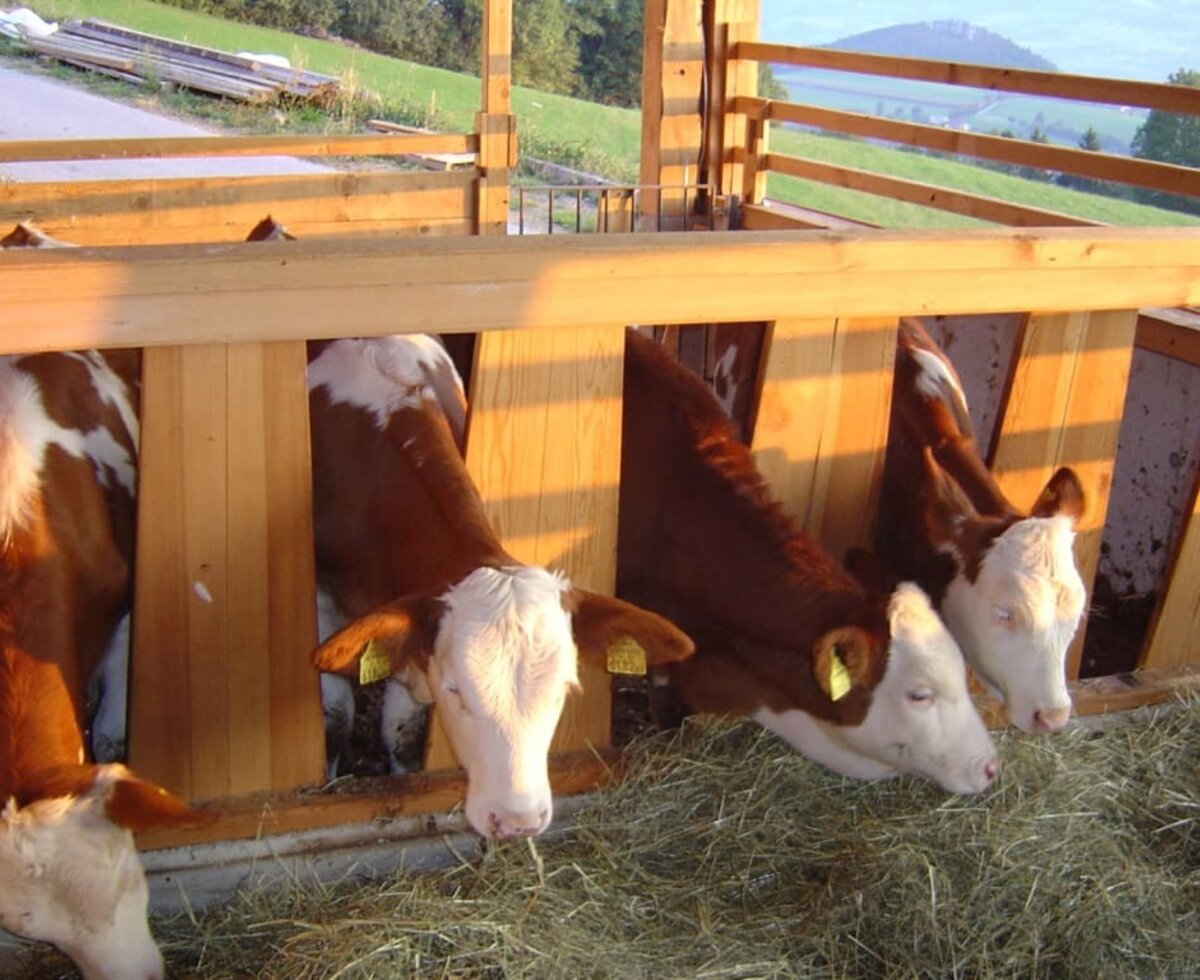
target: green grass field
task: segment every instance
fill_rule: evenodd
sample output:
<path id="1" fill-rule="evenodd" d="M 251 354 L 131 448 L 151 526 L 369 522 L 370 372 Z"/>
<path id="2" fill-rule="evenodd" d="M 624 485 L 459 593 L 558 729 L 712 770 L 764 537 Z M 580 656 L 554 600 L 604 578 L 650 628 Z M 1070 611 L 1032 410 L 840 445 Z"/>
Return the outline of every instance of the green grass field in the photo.
<path id="1" fill-rule="evenodd" d="M 449 131 L 470 131 L 481 98 L 478 78 L 396 60 L 348 46 L 224 20 L 143 0 L 38 0 L 31 6 L 46 18 L 95 17 L 154 34 L 230 51 L 247 50 L 285 54 L 298 66 L 341 77 L 346 85 L 376 99 L 366 107 L 366 113 Z M 1121 225 L 1200 224 L 1200 218 L 1024 180 L 971 165 L 857 141 L 782 130 L 772 135 L 773 150 L 941 185 Z M 542 157 L 628 183 L 637 180 L 641 116 L 636 110 L 613 108 L 514 86 L 513 100 L 523 156 Z M 769 183 L 771 196 L 883 226 L 906 227 L 956 227 L 979 224 L 971 219 L 833 187 L 776 176 Z M 225 120 L 248 126 L 277 125 L 268 111 L 236 109 Z M 218 101 L 191 97 L 174 105 L 183 111 L 212 113 Z M 347 125 L 336 117 L 320 125 Z M 351 120 L 363 115 L 360 107 Z"/>

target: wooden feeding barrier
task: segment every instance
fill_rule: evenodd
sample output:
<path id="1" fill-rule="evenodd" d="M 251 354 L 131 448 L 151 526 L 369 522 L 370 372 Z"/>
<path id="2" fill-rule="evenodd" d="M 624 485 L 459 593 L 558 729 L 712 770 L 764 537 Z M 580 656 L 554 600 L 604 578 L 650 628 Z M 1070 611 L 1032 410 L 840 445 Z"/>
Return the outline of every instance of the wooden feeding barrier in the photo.
<path id="1" fill-rule="evenodd" d="M 314 628 L 304 340 L 397 332 L 475 334 L 466 460 L 507 547 L 522 560 L 555 565 L 591 589 L 612 589 L 615 545 L 624 329 L 626 324 L 769 324 L 753 445 L 781 494 L 833 546 L 863 539 L 885 447 L 896 317 L 907 314 L 1009 312 L 1015 304 L 1043 312 L 1024 334 L 1007 426 L 997 458 L 1007 480 L 1024 481 L 1064 460 L 1079 466 L 1101 500 L 1140 308 L 1200 305 L 1200 230 L 1073 227 L 906 232 L 862 228 L 505 238 L 515 128 L 508 103 L 508 7 L 489 2 L 485 22 L 483 106 L 474 133 L 0 144 L 0 160 L 199 154 L 473 153 L 471 169 L 437 174 L 342 174 L 198 180 L 0 186 L 0 221 L 31 219 L 82 249 L 0 253 L 0 350 L 146 347 L 131 754 L 145 774 L 194 797 L 224 797 L 227 818 L 212 829 L 143 836 L 143 847 L 235 838 L 449 808 L 462 792 L 460 777 L 430 772 L 331 795 L 308 790 L 321 779 L 316 679 L 306 659 Z M 653 206 L 687 222 L 686 194 L 666 190 L 710 174 L 722 196 L 759 190 L 764 156 L 731 139 L 754 130 L 746 111 L 693 127 L 679 78 L 698 80 L 709 48 L 677 44 L 672 31 L 699 36 L 697 25 L 665 0 L 647 4 L 651 41 L 673 56 L 647 66 L 650 141 L 642 168 L 658 192 Z M 1079 682 L 1074 694 L 1081 713 L 1132 706 L 1200 682 L 1194 597 L 1200 542 L 1189 526 L 1157 633 L 1167 651 L 1140 677 Z M 579 791 L 609 777 L 609 685 L 595 673 L 561 725 L 551 769 L 556 792 Z M 757 8 L 750 3 L 726 5 L 744 19 L 707 25 L 729 50 L 754 34 Z M 298 236 L 296 243 L 250 244 L 239 240 L 268 210 Z M 720 63 L 719 77 L 739 86 L 752 76 L 744 47 L 739 61 Z M 453 762 L 436 726 L 426 753 L 429 771 Z M 1080 548 L 1098 546 L 1089 527 Z"/>
<path id="2" fill-rule="evenodd" d="M 341 82 L 336 77 L 280 65 L 260 57 L 248 57 L 158 37 L 90 19 L 65 21 L 57 31 L 44 37 L 27 37 L 23 43 L 38 53 L 80 67 L 132 81 L 179 85 L 203 92 L 250 102 L 273 102 L 284 97 L 330 105 L 339 95 Z"/>

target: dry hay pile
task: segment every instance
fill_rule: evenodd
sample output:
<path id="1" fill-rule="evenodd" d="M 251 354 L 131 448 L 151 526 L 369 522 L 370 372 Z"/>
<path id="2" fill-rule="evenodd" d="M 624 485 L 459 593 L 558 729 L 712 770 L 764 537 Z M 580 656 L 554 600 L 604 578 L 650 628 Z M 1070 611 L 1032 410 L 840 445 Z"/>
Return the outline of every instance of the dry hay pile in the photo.
<path id="1" fill-rule="evenodd" d="M 490 847 L 483 858 L 434 875 L 401 875 L 367 885 L 248 894 L 226 908 L 154 924 L 174 975 L 211 978 L 516 977 L 1084 977 L 1200 977 L 1200 699 L 1129 723 L 1092 731 L 1080 726 L 1055 739 L 1000 735 L 1003 773 L 992 791 L 975 798 L 949 797 L 929 784 L 908 778 L 873 784 L 840 779 L 797 756 L 777 739 L 749 724 L 692 720 L 681 731 L 640 740 L 628 749 L 628 777 L 578 816 L 570 834 Z"/>

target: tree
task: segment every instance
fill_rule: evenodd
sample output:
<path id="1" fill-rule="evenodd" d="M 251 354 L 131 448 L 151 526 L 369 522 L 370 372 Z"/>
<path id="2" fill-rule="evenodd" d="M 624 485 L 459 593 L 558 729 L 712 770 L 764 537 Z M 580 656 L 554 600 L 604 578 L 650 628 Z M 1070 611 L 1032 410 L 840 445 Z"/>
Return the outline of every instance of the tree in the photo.
<path id="1" fill-rule="evenodd" d="M 1101 191 L 1101 182 L 1089 177 L 1068 173 L 1063 173 L 1057 182 L 1062 186 L 1089 193 L 1097 193 Z M 1079 149 L 1091 152 L 1099 152 L 1101 148 L 1098 132 L 1090 125 L 1080 138 L 1077 144 Z"/>
<path id="2" fill-rule="evenodd" d="M 1132 144 L 1133 157 L 1191 167 L 1200 167 L 1200 116 L 1180 115 L 1153 109 L 1135 135 Z M 1137 188 L 1135 198 L 1141 202 L 1200 215 L 1200 199 L 1167 194 L 1156 190 Z M 1168 83 L 1200 88 L 1200 71 L 1182 69 L 1169 76 Z"/>
<path id="3" fill-rule="evenodd" d="M 643 45 L 643 0 L 573 0 L 572 5 L 578 39 L 578 64 L 575 94 L 588 100 L 627 107 L 637 107 L 641 101 Z"/>
<path id="4" fill-rule="evenodd" d="M 790 101 L 790 94 L 786 86 L 777 79 L 770 64 L 766 62 L 759 62 L 758 93 L 762 98 L 778 101 Z"/>
<path id="5" fill-rule="evenodd" d="M 515 0 L 513 7 L 513 82 L 539 90 L 567 94 L 575 87 L 578 55 L 576 32 L 564 0 Z"/>

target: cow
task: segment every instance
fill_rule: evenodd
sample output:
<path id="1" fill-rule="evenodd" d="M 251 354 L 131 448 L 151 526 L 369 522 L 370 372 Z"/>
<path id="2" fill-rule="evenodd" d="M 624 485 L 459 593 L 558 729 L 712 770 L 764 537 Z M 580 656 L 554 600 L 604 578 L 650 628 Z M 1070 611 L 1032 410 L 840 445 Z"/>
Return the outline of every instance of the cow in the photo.
<path id="1" fill-rule="evenodd" d="M 203 822 L 214 818 L 116 764 L 100 765 L 87 761 L 84 735 L 85 687 L 130 605 L 137 439 L 137 352 L 84 352 L 0 356 L 0 807 L 0 926 L 19 936 L 51 943 L 72 958 L 85 978 L 154 978 L 163 976 L 162 959 L 147 922 L 148 891 L 131 833 L 153 826 Z M 53 244 L 26 228 L 5 238 L 4 246 Z"/>
<path id="2" fill-rule="evenodd" d="M 311 344 L 308 370 L 318 584 L 333 610 L 351 622 L 327 638 L 312 654 L 315 667 L 351 679 L 396 678 L 416 704 L 436 704 L 453 749 L 467 773 L 465 813 L 469 824 L 484 837 L 501 839 L 537 835 L 553 816 L 546 755 L 567 695 L 578 686 L 577 656 L 604 658 L 611 644 L 634 640 L 652 665 L 681 660 L 692 653 L 691 639 L 665 619 L 621 601 L 572 586 L 563 575 L 520 562 L 504 550 L 485 513 L 431 379 L 443 375 L 449 363 L 443 348 L 424 338 L 393 336 Z"/>
<path id="3" fill-rule="evenodd" d="M 899 328 L 892 410 L 875 547 L 891 571 L 919 582 L 931 595 L 974 670 L 989 689 L 1004 700 L 1011 721 L 1024 732 L 1055 732 L 1067 725 L 1072 705 L 1065 678 L 1066 655 L 1085 608 L 1086 591 L 1072 551 L 1076 523 L 1085 510 L 1085 496 L 1077 475 L 1068 467 L 1057 469 L 1029 511 L 1019 510 L 1004 494 L 978 451 L 961 382 L 949 360 L 917 319 L 904 318 Z"/>
<path id="4" fill-rule="evenodd" d="M 980 793 L 992 783 L 999 769 L 994 747 L 969 695 L 962 655 L 919 586 L 904 583 L 888 594 L 869 589 L 842 568 L 773 500 L 749 453 L 709 389 L 654 342 L 630 330 L 626 345 L 618 558 L 618 595 L 670 618 L 695 640 L 694 657 L 667 665 L 661 673 L 690 710 L 748 716 L 785 739 L 799 751 L 843 775 L 874 780 L 904 772 L 929 777 L 953 793 Z"/>

